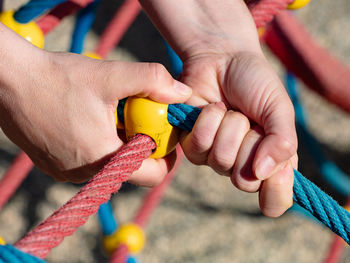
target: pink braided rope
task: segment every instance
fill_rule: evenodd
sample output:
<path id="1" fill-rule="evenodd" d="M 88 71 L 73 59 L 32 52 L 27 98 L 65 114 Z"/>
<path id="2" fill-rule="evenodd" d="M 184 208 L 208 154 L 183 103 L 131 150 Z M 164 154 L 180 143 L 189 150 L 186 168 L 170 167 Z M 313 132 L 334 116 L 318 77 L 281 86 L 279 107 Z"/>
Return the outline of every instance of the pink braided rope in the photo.
<path id="1" fill-rule="evenodd" d="M 143 228 L 147 223 L 152 213 L 157 207 L 161 201 L 164 195 L 166 190 L 169 186 L 179 165 L 180 165 L 183 158 L 183 152 L 179 144 L 176 148 L 177 158 L 173 168 L 170 172 L 166 175 L 161 184 L 151 189 L 143 200 L 143 202 L 137 213 L 134 218 L 133 222 Z"/>
<path id="2" fill-rule="evenodd" d="M 93 177 L 74 197 L 33 230 L 15 244 L 16 248 L 40 258 L 45 258 L 53 248 L 60 244 L 66 236 L 73 234 L 79 226 L 83 225 L 87 221 L 88 217 L 96 212 L 101 204 L 109 200 L 112 194 L 117 192 L 121 186 L 121 183 L 127 180 L 133 172 L 139 169 L 143 160 L 149 157 L 152 151 L 156 146 L 150 137 L 143 135 L 138 135 L 131 139 L 129 143 L 121 147 L 119 151 L 111 159 L 100 172 Z"/>
<path id="3" fill-rule="evenodd" d="M 176 152 L 177 154 L 177 158 L 173 168 L 165 177 L 161 184 L 151 189 L 143 200 L 142 204 L 135 216 L 133 222 L 143 228 L 147 223 L 153 211 L 155 210 L 162 199 L 166 190 L 170 184 L 178 167 L 179 167 L 183 158 L 183 152 L 180 146 L 181 145 L 177 145 Z M 115 250 L 110 259 L 109 263 L 125 263 L 128 255 L 128 249 L 126 245 L 121 245 Z"/>
<path id="4" fill-rule="evenodd" d="M 0 181 L 0 211 L 5 203 L 6 204 L 9 199 L 13 194 L 32 169 L 34 165 L 27 155 L 23 152 L 20 152 Z"/>
<path id="5" fill-rule="evenodd" d="M 254 1 L 249 3 L 248 5 L 252 15 L 256 24 L 257 28 L 264 27 L 265 27 L 267 23 L 271 22 L 275 16 L 276 15 L 280 12 L 286 9 L 288 4 L 292 3 L 295 0 L 262 0 L 258 1 Z"/>

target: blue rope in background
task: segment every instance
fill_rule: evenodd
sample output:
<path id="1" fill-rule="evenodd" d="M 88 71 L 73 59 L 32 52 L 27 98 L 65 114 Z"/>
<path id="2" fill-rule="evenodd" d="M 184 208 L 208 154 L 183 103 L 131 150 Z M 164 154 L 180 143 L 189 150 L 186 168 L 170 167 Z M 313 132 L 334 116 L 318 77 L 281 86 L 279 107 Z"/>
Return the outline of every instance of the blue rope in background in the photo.
<path id="1" fill-rule="evenodd" d="M 173 74 L 173 75 L 176 79 L 182 72 L 183 66 L 183 64 L 180 58 L 179 57 L 166 41 L 164 39 L 164 44 L 166 49 L 169 61 L 171 66 L 171 70 Z"/>
<path id="2" fill-rule="evenodd" d="M 0 245 L 0 263 L 45 263 L 45 261 L 23 252 L 19 250 L 11 245 Z"/>
<path id="3" fill-rule="evenodd" d="M 302 141 L 306 146 L 317 166 L 322 176 L 327 182 L 330 185 L 334 188 L 340 193 L 345 196 L 350 196 L 350 178 L 333 162 L 327 159 L 320 145 L 316 139 L 312 136 L 307 127 L 307 120 L 306 113 L 300 101 L 299 95 L 299 91 L 295 77 L 291 74 L 286 74 L 286 84 L 287 90 L 290 96 L 294 106 L 295 110 L 296 123 L 299 129 L 300 135 Z"/>
<path id="4" fill-rule="evenodd" d="M 19 10 L 15 12 L 14 17 L 15 20 L 20 23 L 27 23 L 31 21 L 39 16 L 43 14 L 47 11 L 64 2 L 66 2 L 66 0 L 31 0 L 20 8 Z"/>
<path id="5" fill-rule="evenodd" d="M 91 3 L 85 8 L 80 11 L 77 16 L 75 25 L 74 30 L 72 35 L 72 39 L 70 48 L 70 52 L 79 54 L 82 53 L 84 44 L 85 38 L 87 34 L 90 30 L 95 20 L 97 8 L 100 2 L 100 0 L 95 0 L 95 1 Z"/>
<path id="6" fill-rule="evenodd" d="M 114 215 L 112 207 L 110 201 L 107 202 L 101 205 L 98 211 L 98 216 L 99 220 L 102 230 L 103 234 L 107 236 L 112 234 L 117 230 L 118 226 L 117 222 Z"/>

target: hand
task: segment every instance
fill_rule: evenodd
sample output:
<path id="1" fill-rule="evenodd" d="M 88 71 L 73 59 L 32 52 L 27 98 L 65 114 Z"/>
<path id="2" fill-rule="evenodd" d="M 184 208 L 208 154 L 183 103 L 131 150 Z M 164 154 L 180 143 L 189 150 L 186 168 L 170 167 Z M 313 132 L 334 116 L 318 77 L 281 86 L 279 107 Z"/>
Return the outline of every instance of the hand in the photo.
<path id="1" fill-rule="evenodd" d="M 182 139 L 182 145 L 185 153 L 189 160 L 197 164 L 208 164 L 218 173 L 230 176 L 233 184 L 242 191 L 253 192 L 260 191 L 259 199 L 262 211 L 265 215 L 274 217 L 280 215 L 292 205 L 293 185 L 293 172 L 292 167 L 297 168 L 297 142 L 294 124 L 294 109 L 282 84 L 258 48 L 256 52 L 232 52 L 232 54 L 199 54 L 184 61 L 184 72 L 180 80 L 193 88 L 193 95 L 188 103 L 199 106 L 212 102 L 224 101 L 229 112 L 221 102 L 205 106 L 192 132 Z"/>
<path id="2" fill-rule="evenodd" d="M 107 158 L 117 151 L 123 143 L 117 134 L 115 116 L 118 100 L 133 95 L 143 96 L 164 103 L 180 103 L 188 99 L 191 93 L 190 88 L 173 79 L 167 71 L 160 64 L 119 62 L 111 61 L 99 61 L 78 55 L 62 53 L 50 53 L 29 47 L 29 51 L 33 56 L 31 61 L 11 62 L 18 63 L 16 71 L 16 77 L 5 80 L 0 87 L 0 125 L 7 136 L 28 154 L 38 168 L 51 175 L 56 179 L 62 181 L 81 182 L 88 179 L 101 168 Z M 169 169 L 174 158 L 174 154 L 166 158 L 157 160 L 151 159 L 145 160 L 139 171 L 132 175 L 131 182 L 142 185 L 152 186 L 158 184 Z M 32 70 L 28 72 L 29 64 Z"/>

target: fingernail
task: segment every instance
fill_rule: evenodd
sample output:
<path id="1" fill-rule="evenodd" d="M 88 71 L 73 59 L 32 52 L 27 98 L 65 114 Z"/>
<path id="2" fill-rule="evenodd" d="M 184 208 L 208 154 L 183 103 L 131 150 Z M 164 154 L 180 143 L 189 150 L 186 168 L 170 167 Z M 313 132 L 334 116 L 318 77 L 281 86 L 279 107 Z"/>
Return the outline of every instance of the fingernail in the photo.
<path id="1" fill-rule="evenodd" d="M 190 95 L 192 93 L 192 89 L 186 85 L 176 80 L 175 79 L 175 83 L 174 86 L 176 91 L 182 95 Z"/>
<path id="2" fill-rule="evenodd" d="M 258 164 L 256 170 L 256 177 L 261 180 L 263 180 L 269 177 L 274 170 L 276 166 L 276 161 L 275 163 L 274 159 L 269 156 L 265 157 L 267 158 L 261 160 Z"/>

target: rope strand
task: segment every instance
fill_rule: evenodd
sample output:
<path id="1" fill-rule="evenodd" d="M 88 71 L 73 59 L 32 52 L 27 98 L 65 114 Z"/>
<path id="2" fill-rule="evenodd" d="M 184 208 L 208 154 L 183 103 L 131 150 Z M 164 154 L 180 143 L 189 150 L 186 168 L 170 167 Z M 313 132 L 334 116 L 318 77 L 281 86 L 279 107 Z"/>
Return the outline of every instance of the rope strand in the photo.
<path id="1" fill-rule="evenodd" d="M 25 252 L 41 258 L 46 257 L 52 249 L 62 242 L 65 237 L 74 233 L 76 229 L 87 221 L 88 217 L 96 212 L 101 204 L 107 202 L 110 198 L 112 194 L 117 192 L 121 186 L 121 183 L 127 180 L 133 172 L 140 167 L 143 160 L 149 157 L 152 151 L 156 146 L 150 137 L 143 135 L 137 135 L 131 139 L 129 143 L 121 147 L 114 157 L 112 157 L 109 163 L 96 175 L 69 201 L 43 222 L 15 244 L 17 248 Z"/>

